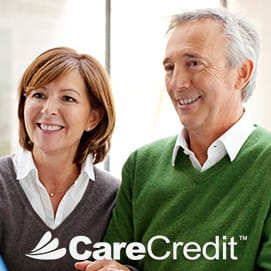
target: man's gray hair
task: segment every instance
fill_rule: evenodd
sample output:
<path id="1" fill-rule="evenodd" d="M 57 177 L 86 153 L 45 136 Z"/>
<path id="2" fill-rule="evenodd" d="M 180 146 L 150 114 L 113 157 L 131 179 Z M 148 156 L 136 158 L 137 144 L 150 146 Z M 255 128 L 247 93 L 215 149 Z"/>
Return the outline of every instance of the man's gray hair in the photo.
<path id="1" fill-rule="evenodd" d="M 225 37 L 228 42 L 226 45 L 226 49 L 228 53 L 228 62 L 231 67 L 237 66 L 243 63 L 247 59 L 251 60 L 254 65 L 252 73 L 249 81 L 244 88 L 242 93 L 243 101 L 247 101 L 251 95 L 256 85 L 256 77 L 258 60 L 260 47 L 260 43 L 258 35 L 254 28 L 247 22 L 243 19 L 236 16 L 230 13 L 224 9 L 196 9 L 198 10 L 189 11 L 171 16 L 168 28 L 167 33 L 171 32 L 177 25 L 191 21 L 203 19 L 208 19 L 215 20 L 221 23 L 223 28 Z"/>

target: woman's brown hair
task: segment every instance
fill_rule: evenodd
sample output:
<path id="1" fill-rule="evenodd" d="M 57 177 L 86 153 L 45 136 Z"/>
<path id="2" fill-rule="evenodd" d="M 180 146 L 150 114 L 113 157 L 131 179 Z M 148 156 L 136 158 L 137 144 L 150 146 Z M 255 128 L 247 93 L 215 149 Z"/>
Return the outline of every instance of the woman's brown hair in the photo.
<path id="1" fill-rule="evenodd" d="M 44 86 L 62 74 L 74 70 L 78 70 L 85 82 L 86 87 L 91 107 L 98 108 L 103 111 L 103 117 L 97 126 L 92 130 L 88 132 L 84 132 L 81 138 L 75 158 L 74 162 L 79 168 L 84 161 L 89 153 L 93 153 L 93 164 L 100 162 L 105 158 L 110 148 L 111 139 L 115 124 L 115 110 L 110 81 L 107 73 L 101 64 L 93 57 L 87 54 L 80 54 L 71 48 L 63 47 L 56 47 L 48 50 L 42 53 L 28 66 L 23 75 L 18 89 L 19 93 L 18 115 L 19 121 L 19 142 L 22 147 L 27 150 L 32 151 L 33 145 L 26 130 L 24 116 L 24 110 L 26 98 L 26 91 Z"/>

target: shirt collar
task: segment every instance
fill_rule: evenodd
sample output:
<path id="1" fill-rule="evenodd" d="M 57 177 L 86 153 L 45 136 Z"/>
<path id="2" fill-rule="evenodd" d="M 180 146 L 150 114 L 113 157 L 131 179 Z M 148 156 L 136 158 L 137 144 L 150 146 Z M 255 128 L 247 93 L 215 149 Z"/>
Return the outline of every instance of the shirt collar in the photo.
<path id="1" fill-rule="evenodd" d="M 236 157 L 241 148 L 249 136 L 255 128 L 253 124 L 247 111 L 244 111 L 244 113 L 240 119 L 221 136 L 213 143 L 220 142 L 224 145 L 226 152 L 229 156 L 230 160 L 233 161 Z M 186 140 L 187 132 L 184 127 L 181 132 L 178 136 L 173 150 L 172 161 L 172 165 L 175 166 L 175 162 L 178 151 L 180 147 L 184 149 L 185 152 L 192 152 L 188 149 L 188 145 Z"/>
<path id="2" fill-rule="evenodd" d="M 93 156 L 91 152 L 90 155 L 89 153 L 86 159 L 83 163 L 81 167 L 81 173 L 84 172 L 85 172 L 90 179 L 94 181 L 95 179 L 95 177 L 93 165 Z"/>
<path id="3" fill-rule="evenodd" d="M 37 175 L 35 176 L 38 176 L 36 167 L 33 160 L 32 153 L 26 150 L 22 150 L 20 151 L 14 155 L 13 160 L 14 165 L 17 176 L 17 180 L 18 178 L 20 180 L 25 178 L 33 171 L 35 171 Z M 89 154 L 86 159 L 83 163 L 81 167 L 81 174 L 84 173 L 92 180 L 94 181 L 95 177 L 93 165 L 93 155 Z"/>

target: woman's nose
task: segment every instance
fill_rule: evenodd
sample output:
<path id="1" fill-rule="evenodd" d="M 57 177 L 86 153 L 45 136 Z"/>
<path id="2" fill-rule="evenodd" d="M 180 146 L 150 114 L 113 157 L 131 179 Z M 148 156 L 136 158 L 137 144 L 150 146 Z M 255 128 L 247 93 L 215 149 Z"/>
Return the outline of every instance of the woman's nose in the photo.
<path id="1" fill-rule="evenodd" d="M 42 110 L 41 108 L 41 112 L 42 114 L 55 115 L 57 113 L 58 109 L 58 104 L 56 100 L 52 98 L 47 98 L 43 105 Z"/>

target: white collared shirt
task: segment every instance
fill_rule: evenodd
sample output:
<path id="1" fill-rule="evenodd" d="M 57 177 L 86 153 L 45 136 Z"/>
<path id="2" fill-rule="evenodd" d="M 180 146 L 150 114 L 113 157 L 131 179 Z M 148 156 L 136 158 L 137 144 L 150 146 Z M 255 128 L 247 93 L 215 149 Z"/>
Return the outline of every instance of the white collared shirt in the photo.
<path id="1" fill-rule="evenodd" d="M 252 123 L 250 119 L 249 114 L 245 111 L 239 121 L 238 121 L 220 137 L 209 146 L 207 153 L 207 159 L 203 165 L 201 166 L 198 160 L 193 152 L 189 148 L 186 140 L 187 136 L 187 131 L 183 128 L 182 132 L 178 136 L 173 152 L 172 159 L 172 163 L 175 167 L 175 162 L 178 151 L 180 147 L 183 148 L 184 153 L 189 156 L 193 166 L 198 170 L 201 171 L 207 170 L 218 162 L 227 154 L 229 155 L 230 161 L 234 160 L 242 146 L 255 128 Z"/>
<path id="2" fill-rule="evenodd" d="M 90 178 L 93 182 L 95 179 L 93 168 L 92 157 L 91 153 L 88 155 L 86 160 L 82 165 L 80 174 L 74 183 L 65 194 L 59 205 L 55 217 L 49 195 L 46 189 L 40 181 L 38 177 L 38 172 L 33 160 L 31 151 L 20 151 L 14 155 L 13 162 L 18 181 L 19 181 L 27 197 L 33 208 L 49 228 L 54 229 L 59 226 L 78 204 L 87 188 Z"/>

